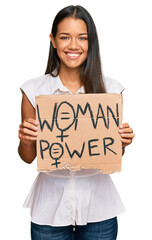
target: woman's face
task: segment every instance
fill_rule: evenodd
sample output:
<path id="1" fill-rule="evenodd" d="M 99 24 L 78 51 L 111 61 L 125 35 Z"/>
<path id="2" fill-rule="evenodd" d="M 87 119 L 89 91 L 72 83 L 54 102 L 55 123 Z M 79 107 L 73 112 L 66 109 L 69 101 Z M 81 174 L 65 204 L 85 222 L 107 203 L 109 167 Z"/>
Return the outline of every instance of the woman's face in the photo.
<path id="1" fill-rule="evenodd" d="M 82 20 L 80 19 L 76 19 L 72 17 L 70 17 L 62 20 L 58 25 L 58 29 L 55 39 L 51 34 L 50 37 L 53 45 L 56 49 L 59 57 L 61 61 L 60 63 L 60 67 L 64 67 L 73 69 L 78 68 L 83 64 L 87 57 L 88 53 L 88 36 L 87 27 L 86 23 Z"/>

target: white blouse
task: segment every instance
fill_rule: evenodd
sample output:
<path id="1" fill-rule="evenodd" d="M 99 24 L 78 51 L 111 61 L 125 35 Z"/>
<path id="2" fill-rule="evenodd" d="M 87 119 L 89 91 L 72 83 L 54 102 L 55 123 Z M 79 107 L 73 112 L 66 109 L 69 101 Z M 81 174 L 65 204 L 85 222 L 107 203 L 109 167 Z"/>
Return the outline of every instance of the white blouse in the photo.
<path id="1" fill-rule="evenodd" d="M 24 207 L 31 209 L 31 221 L 41 225 L 61 226 L 74 225 L 84 225 L 90 222 L 96 222 L 112 218 L 122 213 L 125 209 L 116 189 L 111 179 L 110 175 L 101 173 L 100 170 L 92 169 L 84 169 L 79 171 L 62 170 L 58 170 L 54 172 L 40 172 L 36 178 L 24 204 Z M 21 87 L 22 90 L 26 95 L 34 108 L 35 106 L 35 96 L 54 94 L 72 94 L 62 83 L 59 76 L 53 77 L 49 74 L 26 81 Z M 105 77 L 104 80 L 107 93 L 120 93 L 125 89 L 118 81 Z M 81 87 L 76 94 L 80 94 L 84 93 L 84 87 Z"/>

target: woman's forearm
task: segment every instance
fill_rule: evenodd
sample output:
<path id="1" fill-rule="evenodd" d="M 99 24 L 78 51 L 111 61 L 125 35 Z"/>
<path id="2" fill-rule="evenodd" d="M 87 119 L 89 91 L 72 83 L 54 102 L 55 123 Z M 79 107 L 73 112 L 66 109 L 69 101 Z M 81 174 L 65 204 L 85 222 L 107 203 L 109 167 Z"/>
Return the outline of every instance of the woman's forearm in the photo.
<path id="1" fill-rule="evenodd" d="M 26 144 L 21 141 L 20 141 L 18 149 L 19 156 L 23 159 L 22 160 L 29 164 L 32 163 L 36 156 L 36 145 L 34 141 L 32 144 Z"/>

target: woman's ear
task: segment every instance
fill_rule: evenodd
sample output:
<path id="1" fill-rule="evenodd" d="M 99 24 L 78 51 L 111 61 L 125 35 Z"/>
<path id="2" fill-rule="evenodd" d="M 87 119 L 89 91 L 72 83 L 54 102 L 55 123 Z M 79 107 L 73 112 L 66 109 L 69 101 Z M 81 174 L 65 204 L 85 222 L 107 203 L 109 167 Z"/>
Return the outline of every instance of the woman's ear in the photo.
<path id="1" fill-rule="evenodd" d="M 53 34 L 50 34 L 49 36 L 51 41 L 54 48 L 56 48 L 56 45 L 55 40 L 53 36 Z"/>

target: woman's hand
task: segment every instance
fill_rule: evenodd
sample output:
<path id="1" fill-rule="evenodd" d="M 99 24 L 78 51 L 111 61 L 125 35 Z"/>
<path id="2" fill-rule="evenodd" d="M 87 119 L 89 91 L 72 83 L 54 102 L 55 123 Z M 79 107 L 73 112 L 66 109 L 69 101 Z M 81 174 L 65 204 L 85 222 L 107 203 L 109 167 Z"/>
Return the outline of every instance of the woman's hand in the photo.
<path id="1" fill-rule="evenodd" d="M 38 127 L 37 129 L 38 124 L 36 120 L 32 118 L 28 118 L 30 119 L 25 119 L 21 125 L 20 123 L 18 134 L 18 136 L 21 142 L 25 144 L 30 145 L 34 143 L 37 138 L 37 131 Z"/>
<path id="2" fill-rule="evenodd" d="M 133 134 L 133 129 L 131 128 L 130 127 L 128 123 L 123 123 L 125 124 L 121 124 L 119 128 L 119 132 L 121 136 L 122 145 L 122 149 L 123 148 L 127 146 L 132 143 L 132 141 L 135 136 L 134 132 Z"/>
<path id="3" fill-rule="evenodd" d="M 18 150 L 19 155 L 23 161 L 24 161 L 27 163 L 32 163 L 36 156 L 36 142 L 37 136 L 38 124 L 35 119 L 35 109 L 29 100 L 24 92 L 23 93 L 22 102 L 21 106 L 21 110 L 22 122 L 19 127 L 18 136 L 20 140 Z"/>

